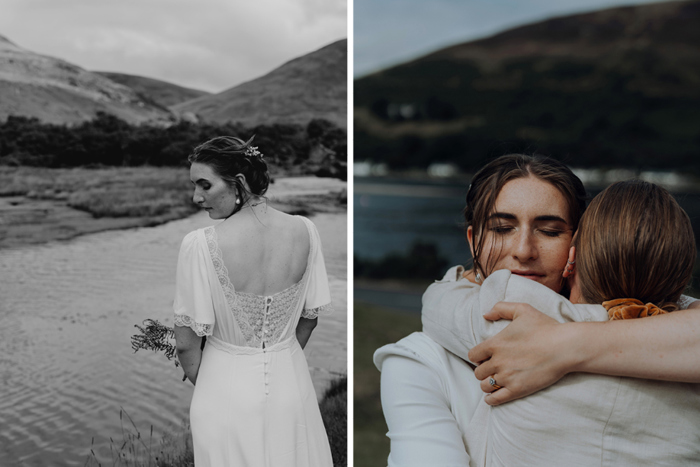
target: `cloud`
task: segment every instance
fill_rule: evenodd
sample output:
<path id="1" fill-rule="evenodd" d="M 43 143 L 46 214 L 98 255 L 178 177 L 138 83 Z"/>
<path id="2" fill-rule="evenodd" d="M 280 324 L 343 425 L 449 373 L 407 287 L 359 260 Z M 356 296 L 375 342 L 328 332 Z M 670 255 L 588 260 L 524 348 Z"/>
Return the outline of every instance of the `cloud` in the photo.
<path id="1" fill-rule="evenodd" d="M 347 36 L 347 8 L 345 0 L 258 0 L 254 2 L 236 2 L 229 0 L 129 0 L 116 1 L 74 0 L 0 0 L 0 33 L 21 46 L 36 52 L 58 57 L 90 70 L 111 71 L 141 75 L 168 81 L 185 86 L 217 92 L 262 75 L 287 61 L 310 52 Z"/>

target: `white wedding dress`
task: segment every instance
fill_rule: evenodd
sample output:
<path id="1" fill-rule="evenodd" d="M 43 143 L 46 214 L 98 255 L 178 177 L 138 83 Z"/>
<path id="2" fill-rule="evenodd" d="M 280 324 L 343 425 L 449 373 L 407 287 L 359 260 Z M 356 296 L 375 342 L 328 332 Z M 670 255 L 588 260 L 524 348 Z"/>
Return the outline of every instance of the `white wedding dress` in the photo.
<path id="1" fill-rule="evenodd" d="M 190 409 L 190 417 L 196 466 L 294 467 L 328 467 L 333 465 L 328 441 L 304 353 L 296 338 L 296 327 L 300 317 L 315 318 L 320 312 L 330 308 L 330 292 L 318 233 L 312 222 L 302 217 L 309 233 L 310 245 L 306 269 L 301 280 L 290 287 L 271 296 L 262 296 L 238 292 L 234 289 L 219 248 L 215 229 L 210 227 L 191 232 L 182 242 L 178 264 L 176 297 L 174 305 L 175 325 L 191 327 L 199 336 L 207 336 Z"/>

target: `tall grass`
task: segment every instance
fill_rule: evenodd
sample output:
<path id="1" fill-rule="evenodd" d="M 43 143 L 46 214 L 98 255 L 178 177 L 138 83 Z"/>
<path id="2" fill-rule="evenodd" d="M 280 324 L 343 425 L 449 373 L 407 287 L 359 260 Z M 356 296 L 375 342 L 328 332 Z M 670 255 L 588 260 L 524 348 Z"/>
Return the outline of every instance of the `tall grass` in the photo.
<path id="1" fill-rule="evenodd" d="M 320 409 L 330 444 L 334 467 L 343 467 L 347 465 L 347 377 L 343 377 L 332 381 L 330 386 L 326 391 L 320 404 Z"/>
<path id="2" fill-rule="evenodd" d="M 119 443 L 110 437 L 110 460 L 103 463 L 98 458 L 92 447 L 84 465 L 86 467 L 119 466 L 130 467 L 194 467 L 194 457 L 189 424 L 184 423 L 177 433 L 165 434 L 158 443 L 154 443 L 154 432 L 152 424 L 147 438 L 142 435 L 133 420 L 122 407 L 119 413 L 122 439 Z M 125 427 L 125 418 L 128 422 Z"/>

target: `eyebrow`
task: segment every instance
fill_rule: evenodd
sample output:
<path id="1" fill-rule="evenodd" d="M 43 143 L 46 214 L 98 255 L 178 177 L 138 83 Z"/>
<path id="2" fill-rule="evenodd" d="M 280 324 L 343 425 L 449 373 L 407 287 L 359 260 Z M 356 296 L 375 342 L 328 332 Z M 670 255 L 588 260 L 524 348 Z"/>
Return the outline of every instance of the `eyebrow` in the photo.
<path id="1" fill-rule="evenodd" d="M 204 182 L 208 183 L 212 183 L 208 180 L 204 178 L 200 178 L 196 181 L 190 180 L 192 184 L 196 184 Z"/>
<path id="2" fill-rule="evenodd" d="M 535 217 L 534 221 L 552 221 L 561 222 L 567 224 L 567 221 L 560 217 L 555 215 L 543 215 Z M 499 212 L 495 212 L 490 216 L 488 217 L 487 221 L 494 218 L 510 220 L 517 220 L 517 218 L 514 214 L 508 213 Z"/>

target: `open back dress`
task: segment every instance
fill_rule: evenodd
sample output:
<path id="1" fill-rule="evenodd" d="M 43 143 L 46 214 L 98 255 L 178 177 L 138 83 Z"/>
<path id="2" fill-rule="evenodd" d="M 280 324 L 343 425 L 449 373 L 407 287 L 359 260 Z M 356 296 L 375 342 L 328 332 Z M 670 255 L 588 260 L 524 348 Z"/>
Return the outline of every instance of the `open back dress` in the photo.
<path id="1" fill-rule="evenodd" d="M 296 467 L 329 467 L 333 465 L 328 441 L 305 356 L 296 336 L 296 327 L 300 317 L 316 318 L 319 313 L 330 308 L 330 292 L 318 232 L 311 221 L 301 216 L 307 228 L 310 242 L 306 269 L 300 281 L 273 295 L 263 296 L 235 291 L 224 262 L 214 226 L 190 232 L 183 240 L 179 255 L 174 307 L 175 325 L 190 327 L 199 336 L 207 336 L 190 409 L 190 417 L 196 466 Z"/>

